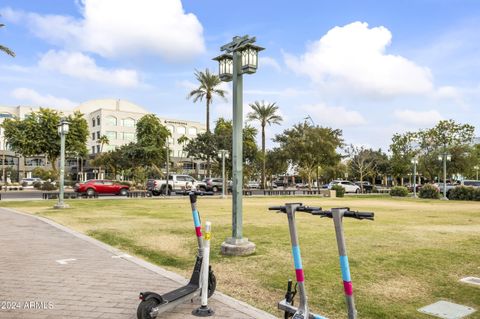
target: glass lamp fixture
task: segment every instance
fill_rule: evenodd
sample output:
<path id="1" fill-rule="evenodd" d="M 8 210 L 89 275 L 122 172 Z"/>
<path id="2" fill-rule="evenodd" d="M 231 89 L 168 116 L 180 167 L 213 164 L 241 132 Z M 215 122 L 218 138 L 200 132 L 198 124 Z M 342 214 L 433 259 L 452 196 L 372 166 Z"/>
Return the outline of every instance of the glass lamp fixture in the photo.
<path id="1" fill-rule="evenodd" d="M 213 59 L 213 60 L 218 61 L 219 65 L 219 76 L 222 81 L 227 82 L 232 80 L 233 74 L 233 59 L 232 55 L 228 54 L 223 54 L 219 56 Z"/>

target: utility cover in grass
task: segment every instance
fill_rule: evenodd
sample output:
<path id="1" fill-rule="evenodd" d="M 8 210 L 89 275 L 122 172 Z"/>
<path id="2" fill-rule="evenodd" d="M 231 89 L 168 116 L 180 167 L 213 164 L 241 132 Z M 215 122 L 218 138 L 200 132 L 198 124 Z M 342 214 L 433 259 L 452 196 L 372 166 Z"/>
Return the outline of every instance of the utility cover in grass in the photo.
<path id="1" fill-rule="evenodd" d="M 421 308 L 417 310 L 423 313 L 441 318 L 448 319 L 460 319 L 465 317 L 475 312 L 476 310 L 470 307 L 465 306 L 445 301 L 439 301 L 435 303 Z"/>
<path id="2" fill-rule="evenodd" d="M 462 282 L 478 286 L 480 287 L 480 278 L 476 277 L 467 277 L 460 279 L 460 282 Z"/>

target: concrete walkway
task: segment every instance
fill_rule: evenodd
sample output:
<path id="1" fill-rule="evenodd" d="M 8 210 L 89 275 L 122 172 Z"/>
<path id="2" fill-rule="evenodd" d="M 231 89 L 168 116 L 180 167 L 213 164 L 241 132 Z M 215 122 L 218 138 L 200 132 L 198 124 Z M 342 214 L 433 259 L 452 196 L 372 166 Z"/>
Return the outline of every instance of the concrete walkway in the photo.
<path id="1" fill-rule="evenodd" d="M 163 293 L 185 284 L 185 278 L 137 258 L 127 256 L 116 249 L 43 218 L 22 214 L 6 208 L 0 208 L 0 319 L 91 318 L 135 319 L 138 302 L 138 292 L 147 290 Z M 275 318 L 269 314 L 217 292 L 208 302 L 216 312 L 214 318 Z M 170 312 L 161 315 L 157 318 L 195 318 L 190 312 L 200 304 L 197 300 L 181 305 Z"/>

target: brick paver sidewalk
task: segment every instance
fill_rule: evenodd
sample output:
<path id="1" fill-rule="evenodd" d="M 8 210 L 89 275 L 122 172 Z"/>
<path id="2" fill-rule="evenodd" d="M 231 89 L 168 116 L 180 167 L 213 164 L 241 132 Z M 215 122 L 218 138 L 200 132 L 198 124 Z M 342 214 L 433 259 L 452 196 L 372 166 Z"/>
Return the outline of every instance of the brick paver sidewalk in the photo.
<path id="1" fill-rule="evenodd" d="M 179 276 L 136 258 L 125 256 L 118 250 L 45 219 L 18 213 L 8 209 L 0 208 L 0 319 L 23 318 L 27 319 L 48 318 L 102 318 L 131 319 L 136 318 L 136 308 L 138 304 L 138 292 L 148 290 L 163 293 L 182 285 L 185 280 Z M 275 318 L 268 314 L 220 293 L 216 293 L 208 302 L 215 311 L 215 318 Z M 197 318 L 190 314 L 199 304 L 198 300 L 193 303 L 188 302 L 167 313 L 163 314 L 158 318 Z"/>

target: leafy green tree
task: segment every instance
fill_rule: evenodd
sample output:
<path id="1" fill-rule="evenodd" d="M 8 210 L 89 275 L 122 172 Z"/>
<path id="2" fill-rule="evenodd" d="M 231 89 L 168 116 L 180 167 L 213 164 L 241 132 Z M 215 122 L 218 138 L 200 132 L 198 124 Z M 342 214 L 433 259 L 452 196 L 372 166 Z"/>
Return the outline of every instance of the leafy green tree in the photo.
<path id="1" fill-rule="evenodd" d="M 219 118 L 216 123 L 214 134 L 206 132 L 197 135 L 196 138 L 190 140 L 186 146 L 185 149 L 189 157 L 202 160 L 206 160 L 208 158 L 214 158 L 218 164 L 213 167 L 215 173 L 220 174 L 221 170 L 221 159 L 218 155 L 218 150 L 223 149 L 228 150 L 231 155 L 232 153 L 232 138 L 233 130 L 232 121 Z M 243 147 L 244 169 L 245 176 L 249 177 L 250 173 L 250 169 L 247 170 L 248 166 L 252 165 L 257 157 L 258 149 L 256 142 L 256 138 L 257 130 L 250 126 L 246 126 L 243 130 Z M 226 161 L 226 168 L 227 174 L 231 176 L 232 161 L 231 156 Z"/>
<path id="2" fill-rule="evenodd" d="M 156 115 L 152 114 L 147 114 L 141 118 L 137 123 L 136 130 L 137 142 L 130 145 L 127 149 L 129 158 L 134 158 L 137 163 L 140 163 L 144 166 L 149 166 L 159 170 L 160 164 L 166 159 L 166 150 L 165 146 L 167 138 L 171 136 L 170 131 L 164 126 Z"/>
<path id="3" fill-rule="evenodd" d="M 100 145 L 100 153 L 104 152 L 103 151 L 103 149 L 105 145 L 109 145 L 110 142 L 107 136 L 106 135 L 102 135 L 97 141 L 97 143 L 101 144 Z"/>
<path id="4" fill-rule="evenodd" d="M 274 141 L 280 144 L 280 147 L 292 164 L 296 165 L 307 173 L 308 184 L 311 189 L 312 182 L 312 175 L 315 173 L 318 166 L 323 167 L 335 166 L 340 161 L 341 157 L 336 150 L 343 145 L 342 130 L 318 126 L 311 126 L 306 123 L 300 123 L 295 125 L 290 129 L 284 130 L 284 132 L 275 136 Z"/>
<path id="5" fill-rule="evenodd" d="M 13 57 L 15 57 L 15 52 L 12 51 L 12 50 L 5 46 L 1 45 L 0 46 L 0 51 L 1 51 Z M 4 27 L 5 25 L 0 23 L 0 28 Z"/>
<path id="6" fill-rule="evenodd" d="M 278 110 L 278 106 L 273 103 L 264 104 L 265 102 L 254 101 L 256 102 L 249 104 L 253 111 L 247 114 L 247 121 L 256 121 L 260 122 L 261 127 L 262 149 L 262 171 L 261 184 L 262 188 L 266 188 L 266 179 L 265 177 L 266 169 L 265 130 L 266 125 L 277 124 L 279 125 L 283 119 L 280 115 L 277 114 Z"/>
<path id="7" fill-rule="evenodd" d="M 58 133 L 57 128 L 61 118 L 61 113 L 52 109 L 42 108 L 38 111 L 32 112 L 23 120 L 18 118 L 6 119 L 2 124 L 6 141 L 12 150 L 20 154 L 25 157 L 45 155 L 51 163 L 53 169 L 57 174 L 57 160 L 60 155 L 60 137 Z M 81 156 L 87 155 L 86 143 L 88 135 L 88 125 L 81 112 L 76 112 L 66 118 L 70 122 L 69 131 L 66 137 L 66 153 Z"/>
<path id="8" fill-rule="evenodd" d="M 286 153 L 282 149 L 278 148 L 273 148 L 272 150 L 268 150 L 265 157 L 266 159 L 265 163 L 266 173 L 269 177 L 270 181 L 270 185 L 272 188 L 273 184 L 272 176 L 277 175 L 286 175 L 288 170 L 289 164 L 289 160 Z"/>

